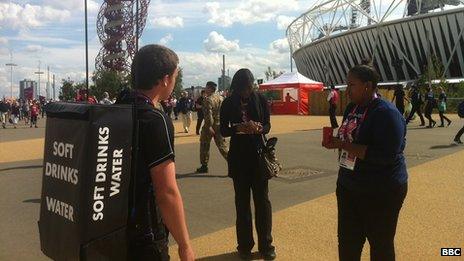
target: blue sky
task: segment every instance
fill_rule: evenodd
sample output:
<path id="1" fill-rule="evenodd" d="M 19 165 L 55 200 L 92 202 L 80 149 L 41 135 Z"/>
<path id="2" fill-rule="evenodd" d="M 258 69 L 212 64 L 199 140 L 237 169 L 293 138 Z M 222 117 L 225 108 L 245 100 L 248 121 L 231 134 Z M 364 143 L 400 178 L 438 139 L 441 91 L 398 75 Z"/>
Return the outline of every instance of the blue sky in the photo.
<path id="1" fill-rule="evenodd" d="M 265 69 L 269 66 L 276 70 L 289 71 L 290 66 L 288 44 L 285 38 L 285 30 L 288 23 L 312 6 L 316 0 L 239 0 L 217 1 L 182 0 L 152 0 L 149 7 L 147 22 L 140 44 L 159 43 L 169 46 L 179 54 L 184 72 L 185 87 L 192 85 L 202 85 L 208 80 L 216 80 L 220 74 L 223 53 L 227 58 L 227 68 L 232 76 L 237 69 L 244 67 L 250 68 L 257 78 L 263 77 Z M 39 60 L 43 71 L 48 65 L 52 74 L 56 74 L 58 82 L 65 77 L 77 81 L 83 81 L 85 75 L 83 15 L 83 0 L 0 0 L 0 61 L 2 65 L 10 61 L 10 53 L 13 53 L 13 61 L 19 65 L 14 72 L 14 96 L 18 93 L 18 83 L 21 78 L 37 79 L 33 72 L 38 70 Z M 94 60 L 101 46 L 96 34 L 96 17 L 103 0 L 89 0 L 89 18 L 90 68 L 94 71 Z M 4 65 L 0 69 L 0 96 L 10 94 L 10 77 L 9 70 Z M 43 87 L 46 81 L 44 76 L 41 81 Z"/>

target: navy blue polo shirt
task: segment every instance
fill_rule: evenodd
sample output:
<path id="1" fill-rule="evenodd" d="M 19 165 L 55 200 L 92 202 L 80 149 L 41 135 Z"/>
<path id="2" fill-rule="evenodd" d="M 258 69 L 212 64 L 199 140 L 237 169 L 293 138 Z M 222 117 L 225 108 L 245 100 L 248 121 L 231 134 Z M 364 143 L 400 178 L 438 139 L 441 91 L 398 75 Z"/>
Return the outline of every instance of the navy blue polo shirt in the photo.
<path id="1" fill-rule="evenodd" d="M 342 167 L 340 167 L 337 184 L 349 190 L 362 192 L 386 190 L 394 188 L 407 183 L 408 177 L 404 154 L 403 153 L 406 143 L 406 126 L 405 119 L 394 106 L 394 105 L 381 99 L 375 99 L 370 104 L 364 120 L 360 126 L 358 134 L 353 143 L 358 144 L 367 145 L 367 149 L 365 159 L 357 159 L 354 170 L 350 170 Z M 344 120 L 356 108 L 355 104 L 348 105 L 344 115 Z M 354 115 L 362 115 L 366 108 L 359 106 Z"/>

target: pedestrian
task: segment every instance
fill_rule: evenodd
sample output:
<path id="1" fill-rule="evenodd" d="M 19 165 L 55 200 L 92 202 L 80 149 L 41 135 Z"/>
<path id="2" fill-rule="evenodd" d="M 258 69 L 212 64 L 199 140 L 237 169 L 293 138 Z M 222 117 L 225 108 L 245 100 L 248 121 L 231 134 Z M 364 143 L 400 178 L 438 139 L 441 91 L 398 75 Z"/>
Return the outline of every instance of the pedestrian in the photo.
<path id="1" fill-rule="evenodd" d="M 178 101 L 176 97 L 177 96 L 173 96 L 171 102 L 172 100 L 172 106 L 174 114 L 175 120 L 178 120 L 178 115 L 179 113 L 177 105 Z"/>
<path id="2" fill-rule="evenodd" d="M 34 99 L 30 108 L 31 119 L 30 122 L 30 127 L 31 129 L 34 124 L 35 128 L 39 127 L 37 125 L 37 124 L 39 113 L 39 106 L 37 101 L 35 100 Z"/>
<path id="3" fill-rule="evenodd" d="M 411 89 L 410 95 L 411 99 L 412 108 L 410 113 L 406 120 L 406 125 L 410 122 L 416 112 L 420 118 L 421 123 L 420 126 L 425 126 L 425 122 L 421 109 L 421 107 L 423 103 L 422 95 L 418 87 L 419 86 L 413 85 Z"/>
<path id="4" fill-rule="evenodd" d="M 103 95 L 103 99 L 99 102 L 100 104 L 109 105 L 113 104 L 113 102 L 109 99 L 109 95 L 108 92 L 104 92 Z"/>
<path id="5" fill-rule="evenodd" d="M 431 87 L 427 87 L 426 90 L 427 91 L 426 96 L 425 113 L 425 117 L 428 119 L 429 123 L 427 127 L 427 128 L 431 128 L 435 127 L 436 123 L 436 122 L 432 117 L 433 110 L 436 106 L 436 102 L 435 97 L 433 91 Z"/>
<path id="6" fill-rule="evenodd" d="M 21 109 L 18 102 L 16 101 L 14 101 L 11 107 L 11 120 L 14 127 L 16 130 L 17 126 L 18 122 L 19 122 L 20 112 Z"/>
<path id="7" fill-rule="evenodd" d="M 461 142 L 461 137 L 464 133 L 464 125 L 458 132 L 455 137 L 454 140 L 455 143 L 459 144 L 463 144 L 462 140 Z"/>
<path id="8" fill-rule="evenodd" d="M 255 209 L 255 221 L 258 238 L 258 249 L 265 260 L 272 260 L 276 258 L 275 248 L 272 244 L 272 210 L 269 198 L 268 178 L 258 170 L 258 150 L 262 145 L 262 135 L 269 133 L 271 127 L 268 107 L 266 98 L 262 95 L 253 91 L 254 77 L 249 69 L 240 69 L 233 77 L 231 87 L 232 94 L 224 100 L 221 108 L 220 119 L 221 133 L 223 137 L 231 137 L 228 158 L 228 174 L 233 180 L 235 195 L 237 248 L 239 255 L 242 259 L 250 259 L 254 244 L 252 224 L 252 216 L 250 202 L 250 189 L 252 193 Z"/>
<path id="9" fill-rule="evenodd" d="M 22 109 L 21 107 L 22 112 L 25 125 L 28 125 L 30 116 L 29 115 L 30 106 L 28 101 L 27 100 L 22 103 Z"/>
<path id="10" fill-rule="evenodd" d="M 288 104 L 292 102 L 297 102 L 297 100 L 292 97 L 291 97 L 290 93 L 287 93 L 285 98 L 285 102 Z"/>
<path id="11" fill-rule="evenodd" d="M 196 173 L 208 173 L 208 165 L 210 154 L 210 148 L 211 140 L 214 138 L 215 143 L 224 159 L 227 160 L 228 151 L 228 147 L 224 138 L 221 134 L 220 127 L 220 112 L 223 99 L 221 96 L 216 93 L 217 84 L 211 81 L 206 83 L 205 92 L 206 96 L 203 101 L 203 107 L 204 123 L 203 127 L 201 131 L 200 142 L 200 157 L 201 167 L 196 170 Z"/>
<path id="12" fill-rule="evenodd" d="M 168 98 L 162 101 L 161 102 L 162 107 L 164 112 L 168 115 L 169 118 L 171 118 L 172 110 L 172 104 L 169 96 Z"/>
<path id="13" fill-rule="evenodd" d="M 441 124 L 439 127 L 444 127 L 444 120 L 448 121 L 447 122 L 447 126 L 449 126 L 452 122 L 449 118 L 444 115 L 445 111 L 446 113 L 447 105 L 447 96 L 443 88 L 444 87 L 439 87 L 440 92 L 438 100 L 438 108 Z"/>
<path id="14" fill-rule="evenodd" d="M 347 81 L 347 92 L 352 102 L 347 107 L 344 114 L 343 122 L 338 132 L 338 137 L 334 137 L 323 145 L 328 149 L 339 149 L 339 171 L 336 190 L 338 213 L 338 236 L 339 260 L 360 260 L 362 251 L 366 238 L 369 240 L 371 260 L 377 260 L 390 261 L 395 260 L 394 239 L 400 210 L 407 193 L 407 183 L 408 177 L 404 154 L 406 131 L 405 119 L 391 103 L 375 97 L 375 94 L 380 77 L 373 67 L 364 65 L 357 65 L 349 71 Z"/>
<path id="15" fill-rule="evenodd" d="M 5 99 L 1 100 L 0 101 L 0 119 L 2 126 L 2 128 L 6 129 L 6 123 L 8 118 L 9 106 Z"/>
<path id="16" fill-rule="evenodd" d="M 167 99 L 173 90 L 178 72 L 178 57 L 171 49 L 158 45 L 147 45 L 139 50 L 135 56 L 131 67 L 132 83 L 134 90 L 120 95 L 117 103 L 136 105 L 136 119 L 138 123 L 138 148 L 139 152 L 136 157 L 135 187 L 134 198 L 130 201 L 130 214 L 127 234 L 128 250 L 128 260 L 149 260 L 162 261 L 169 260 L 168 241 L 168 234 L 171 234 L 176 241 L 179 248 L 179 256 L 181 260 L 192 261 L 194 257 L 185 220 L 183 202 L 177 185 L 174 158 L 174 127 L 171 119 L 162 111 L 154 107 L 160 100 Z"/>
<path id="17" fill-rule="evenodd" d="M 405 99 L 408 99 L 405 97 L 405 93 L 402 85 L 396 85 L 393 98 L 392 99 L 392 104 L 395 100 L 395 103 L 396 107 L 401 114 L 402 115 L 404 115 L 405 111 Z"/>
<path id="18" fill-rule="evenodd" d="M 188 133 L 192 120 L 192 113 L 191 115 L 192 107 L 192 101 L 189 96 L 188 98 L 188 93 L 184 91 L 182 94 L 182 96 L 177 103 L 177 108 L 182 120 L 183 125 L 183 129 L 185 133 Z"/>
<path id="19" fill-rule="evenodd" d="M 45 100 L 43 99 L 39 99 L 40 103 L 39 104 L 39 110 L 41 114 L 41 118 L 44 118 L 45 114 Z"/>
<path id="20" fill-rule="evenodd" d="M 200 130 L 204 119 L 203 106 L 204 101 L 206 97 L 206 91 L 204 90 L 202 90 L 200 96 L 196 101 L 195 104 L 195 108 L 197 112 L 197 116 L 196 133 L 198 135 L 200 135 Z"/>
<path id="21" fill-rule="evenodd" d="M 328 96 L 327 100 L 329 103 L 329 111 L 331 126 L 334 130 L 335 129 L 339 127 L 336 117 L 336 112 L 337 106 L 339 99 L 339 93 L 334 84 L 331 84 L 331 89 Z"/>

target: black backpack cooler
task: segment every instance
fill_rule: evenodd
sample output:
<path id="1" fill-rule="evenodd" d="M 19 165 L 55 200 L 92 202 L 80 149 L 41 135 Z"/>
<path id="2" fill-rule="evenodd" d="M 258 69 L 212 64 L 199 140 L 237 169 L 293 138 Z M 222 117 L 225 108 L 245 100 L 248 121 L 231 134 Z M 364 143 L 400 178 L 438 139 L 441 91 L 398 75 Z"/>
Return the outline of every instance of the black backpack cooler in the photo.
<path id="1" fill-rule="evenodd" d="M 47 119 L 44 154 L 44 162 L 39 227 L 41 247 L 44 254 L 55 260 L 127 260 L 127 231 L 131 189 L 134 171 L 133 154 L 135 131 L 134 117 L 135 111 L 133 105 L 95 105 L 71 103 L 54 103 L 47 106 Z"/>

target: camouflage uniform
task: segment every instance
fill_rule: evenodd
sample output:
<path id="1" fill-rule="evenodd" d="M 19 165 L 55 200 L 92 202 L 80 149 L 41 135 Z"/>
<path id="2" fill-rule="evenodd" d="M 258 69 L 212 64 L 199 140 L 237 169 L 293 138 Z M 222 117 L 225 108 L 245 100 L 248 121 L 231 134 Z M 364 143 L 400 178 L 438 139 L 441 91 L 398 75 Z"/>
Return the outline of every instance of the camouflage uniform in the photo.
<path id="1" fill-rule="evenodd" d="M 202 165 L 207 166 L 209 161 L 210 153 L 210 147 L 211 139 L 213 138 L 222 156 L 227 160 L 228 148 L 226 141 L 221 135 L 220 130 L 220 110 L 223 99 L 222 97 L 215 93 L 210 96 L 205 98 L 203 106 L 204 120 L 204 124 L 201 131 L 200 142 L 200 160 Z M 210 127 L 212 127 L 215 133 L 214 138 L 210 131 Z"/>

